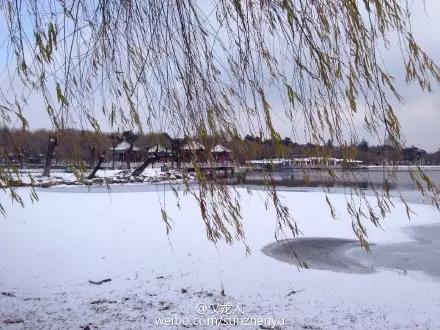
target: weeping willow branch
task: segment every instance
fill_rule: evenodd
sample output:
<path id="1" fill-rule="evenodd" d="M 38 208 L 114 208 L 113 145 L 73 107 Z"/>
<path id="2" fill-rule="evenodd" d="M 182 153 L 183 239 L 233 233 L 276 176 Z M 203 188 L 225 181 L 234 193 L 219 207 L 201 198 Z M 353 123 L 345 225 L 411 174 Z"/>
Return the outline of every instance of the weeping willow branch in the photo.
<path id="1" fill-rule="evenodd" d="M 209 1 L 117 0 L 1 0 L 0 5 L 7 27 L 4 43 L 6 50 L 0 64 L 5 67 L 2 75 L 9 83 L 0 85 L 0 113 L 4 126 L 11 127 L 20 123 L 23 129 L 28 129 L 28 113 L 36 104 L 28 104 L 29 96 L 37 95 L 55 131 L 69 127 L 92 128 L 99 132 L 103 126 L 117 131 L 154 129 L 166 131 L 175 136 L 191 136 L 207 147 L 208 137 L 215 136 L 230 142 L 243 131 L 271 138 L 277 146 L 280 140 L 273 118 L 280 115 L 293 125 L 298 120 L 304 123 L 303 131 L 293 131 L 311 143 L 323 145 L 328 138 L 341 146 L 348 145 L 358 137 L 353 123 L 356 116 L 362 116 L 365 126 L 373 137 L 381 139 L 383 134 L 398 148 L 403 146 L 401 129 L 393 103 L 402 100 L 394 80 L 381 61 L 381 53 L 393 47 L 400 48 L 402 65 L 408 83 L 414 83 L 428 93 L 440 80 L 440 69 L 418 45 L 411 32 L 408 3 L 399 0 L 327 1 L 294 0 L 262 1 L 213 0 Z M 209 240 L 244 240 L 238 199 L 216 180 L 208 181 L 201 172 L 197 174 L 201 190 L 190 190 L 199 203 Z M 355 191 L 356 200 L 363 200 L 363 208 L 355 208 L 354 202 L 348 201 L 348 209 L 353 218 L 353 229 L 363 244 L 367 247 L 363 218 L 378 224 L 378 216 L 362 193 Z M 268 195 L 274 205 L 278 219 L 276 231 L 297 232 L 296 224 L 279 198 L 275 189 L 268 184 Z M 412 176 L 420 185 L 419 190 L 436 200 L 438 191 L 420 169 Z M 376 191 L 377 205 L 382 216 L 389 210 L 390 198 L 385 185 L 383 191 Z M 8 187 L 7 170 L 1 170 L 2 187 Z M 283 100 L 283 109 L 273 106 L 276 99 Z"/>

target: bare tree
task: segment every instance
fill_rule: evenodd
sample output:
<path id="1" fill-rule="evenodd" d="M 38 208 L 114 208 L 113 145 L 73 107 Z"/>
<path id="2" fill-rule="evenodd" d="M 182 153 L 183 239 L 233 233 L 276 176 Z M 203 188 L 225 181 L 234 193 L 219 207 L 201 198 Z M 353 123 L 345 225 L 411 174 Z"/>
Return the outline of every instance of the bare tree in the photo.
<path id="1" fill-rule="evenodd" d="M 58 144 L 58 138 L 54 135 L 49 135 L 49 137 L 47 143 L 47 147 L 44 167 L 43 174 L 41 175 L 49 177 L 50 175 L 51 168 L 54 155 L 55 149 Z"/>
<path id="2" fill-rule="evenodd" d="M 181 166 L 181 157 L 182 149 L 183 145 L 187 142 L 187 138 L 172 138 L 169 134 L 165 133 L 165 136 L 168 140 L 170 144 L 171 148 L 171 158 L 172 163 L 171 165 L 173 169 L 175 163 L 178 170 Z"/>
<path id="3" fill-rule="evenodd" d="M 96 144 L 92 142 L 88 144 L 89 152 L 90 152 L 89 161 L 90 166 L 94 166 L 92 165 L 95 164 L 96 150 Z"/>
<path id="4" fill-rule="evenodd" d="M 93 179 L 96 175 L 97 171 L 101 168 L 101 166 L 105 159 L 105 154 L 106 154 L 105 150 L 99 154 L 97 163 L 96 164 L 92 171 L 87 177 L 87 179 Z"/>
<path id="5" fill-rule="evenodd" d="M 133 176 L 137 176 L 141 175 L 146 168 L 151 164 L 153 164 L 158 161 L 160 160 L 160 156 L 158 154 L 158 145 L 153 155 L 147 155 L 146 158 L 142 164 L 135 169 L 132 173 Z"/>
<path id="6" fill-rule="evenodd" d="M 112 143 L 112 168 L 114 171 L 115 167 L 115 162 L 116 152 L 115 150 L 118 144 L 123 140 L 121 136 L 118 134 L 113 134 L 110 136 Z"/>
<path id="7" fill-rule="evenodd" d="M 127 170 L 131 168 L 131 164 L 133 151 L 134 144 L 137 139 L 138 139 L 138 135 L 134 133 L 132 132 L 134 131 L 126 131 L 121 135 L 123 136 L 125 141 L 129 144 L 129 147 L 127 151 L 125 157 Z"/>

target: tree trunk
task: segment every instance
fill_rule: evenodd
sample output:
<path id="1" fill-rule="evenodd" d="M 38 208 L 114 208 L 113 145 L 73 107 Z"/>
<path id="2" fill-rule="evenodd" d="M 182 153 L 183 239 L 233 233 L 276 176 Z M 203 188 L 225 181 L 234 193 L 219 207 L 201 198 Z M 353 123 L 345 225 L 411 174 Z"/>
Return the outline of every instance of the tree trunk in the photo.
<path id="1" fill-rule="evenodd" d="M 149 157 L 139 166 L 132 172 L 132 176 L 137 176 L 141 175 L 146 168 L 151 164 L 161 159 L 160 158 L 159 156 L 152 156 L 154 157 Z"/>
<path id="2" fill-rule="evenodd" d="M 181 145 L 178 145 L 175 150 L 175 156 L 176 166 L 179 171 L 181 168 Z"/>
<path id="3" fill-rule="evenodd" d="M 171 146 L 171 158 L 170 156 L 171 164 L 171 168 L 174 169 L 175 163 L 175 154 L 173 146 Z"/>
<path id="4" fill-rule="evenodd" d="M 89 147 L 90 155 L 89 163 L 92 167 L 95 162 L 96 148 L 96 147 L 97 146 L 93 145 Z M 99 159 L 99 156 L 98 157 Z"/>
<path id="5" fill-rule="evenodd" d="M 97 172 L 100 168 L 105 158 L 105 150 L 99 155 L 98 160 L 98 161 L 95 166 L 91 173 L 88 175 L 87 179 L 93 179 L 95 176 Z"/>
<path id="6" fill-rule="evenodd" d="M 58 143 L 58 142 L 57 138 L 51 135 L 49 135 L 48 143 L 47 148 L 45 159 L 45 163 L 44 167 L 43 176 L 50 176 L 50 172 L 55 149 Z"/>
<path id="7" fill-rule="evenodd" d="M 132 156 L 131 158 L 133 147 L 133 146 L 131 143 L 130 146 L 126 154 L 126 161 L 127 169 L 130 169 L 131 167 L 131 160 Z"/>
<path id="8" fill-rule="evenodd" d="M 115 168 L 115 146 L 113 146 L 112 155 L 112 170 L 116 169 Z"/>
<path id="9" fill-rule="evenodd" d="M 172 143 L 172 150 L 173 166 L 174 169 L 174 161 L 176 164 L 177 169 L 181 169 L 181 149 L 183 142 L 176 140 L 175 139 Z"/>
<path id="10" fill-rule="evenodd" d="M 177 164 L 177 169 L 180 170 L 181 168 L 181 160 L 178 152 L 176 158 L 178 159 L 176 160 Z"/>

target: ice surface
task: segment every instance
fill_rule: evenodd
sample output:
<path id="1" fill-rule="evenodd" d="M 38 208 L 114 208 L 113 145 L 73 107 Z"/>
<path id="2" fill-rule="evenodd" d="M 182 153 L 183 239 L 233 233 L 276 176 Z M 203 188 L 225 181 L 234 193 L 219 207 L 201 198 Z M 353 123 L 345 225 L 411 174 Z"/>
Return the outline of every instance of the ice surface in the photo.
<path id="1" fill-rule="evenodd" d="M 212 305 L 225 302 L 242 305 L 243 316 L 286 318 L 286 329 L 304 328 L 436 328 L 440 327 L 440 282 L 419 272 L 381 271 L 371 274 L 351 274 L 320 270 L 302 270 L 262 254 L 261 248 L 274 241 L 274 210 L 265 210 L 265 193 L 255 190 L 251 196 L 240 189 L 247 242 L 253 251 L 247 257 L 243 245 L 238 243 L 231 246 L 221 243 L 216 246 L 208 241 L 196 202 L 190 196 L 182 196 L 178 207 L 172 192 L 158 185 L 156 191 L 116 192 L 75 192 L 48 190 L 39 191 L 40 200 L 34 204 L 27 202 L 25 208 L 6 203 L 8 215 L 0 221 L 0 293 L 0 317 L 0 327 L 37 328 L 78 328 L 87 325 L 108 329 L 123 328 L 157 328 L 155 317 L 179 316 L 196 317 L 198 304 Z M 338 213 L 338 220 L 331 219 L 324 194 L 317 192 L 287 192 L 279 192 L 297 221 L 304 237 L 328 237 L 352 239 L 351 220 L 347 215 L 344 195 L 337 194 L 329 196 Z M 404 227 L 439 222 L 439 213 L 427 205 L 411 205 L 416 213 L 409 222 L 403 205 L 397 203 L 397 207 L 383 220 L 381 229 L 367 224 L 370 241 L 378 243 L 403 243 L 413 240 Z M 161 216 L 161 205 L 172 220 L 173 229 L 168 237 Z M 110 282 L 94 285 L 88 282 L 102 280 L 110 277 Z M 19 192 L 24 196 L 30 190 L 22 188 Z"/>

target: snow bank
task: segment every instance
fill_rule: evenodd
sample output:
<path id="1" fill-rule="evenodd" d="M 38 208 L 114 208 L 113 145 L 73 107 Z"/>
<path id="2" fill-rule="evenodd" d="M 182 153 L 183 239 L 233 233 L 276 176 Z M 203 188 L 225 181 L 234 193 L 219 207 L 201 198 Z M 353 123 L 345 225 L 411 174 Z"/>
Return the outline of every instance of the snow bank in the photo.
<path id="1" fill-rule="evenodd" d="M 141 175 L 135 177 L 131 175 L 133 170 L 98 170 L 93 179 L 87 179 L 87 173 L 79 174 L 64 172 L 52 172 L 50 177 L 43 176 L 39 173 L 31 171 L 22 171 L 18 174 L 12 174 L 12 178 L 13 182 L 8 184 L 18 187 L 25 187 L 30 186 L 34 187 L 47 188 L 54 186 L 68 185 L 102 185 L 132 183 L 155 183 L 159 182 L 170 183 L 179 183 L 183 181 L 183 175 L 180 171 L 172 170 L 162 171 L 157 168 L 148 168 L 143 171 Z M 186 175 L 191 182 L 195 179 L 193 172 Z"/>

